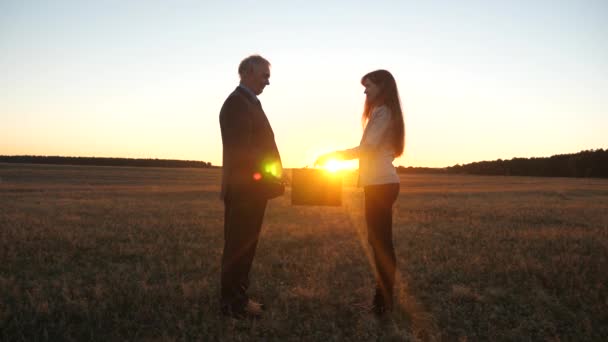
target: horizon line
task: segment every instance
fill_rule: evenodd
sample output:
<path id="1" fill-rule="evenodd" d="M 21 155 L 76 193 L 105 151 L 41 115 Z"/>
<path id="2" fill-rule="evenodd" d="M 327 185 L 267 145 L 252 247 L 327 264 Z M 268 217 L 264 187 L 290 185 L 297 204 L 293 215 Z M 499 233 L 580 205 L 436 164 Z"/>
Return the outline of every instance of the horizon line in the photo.
<path id="1" fill-rule="evenodd" d="M 180 159 L 170 159 L 151 157 L 146 158 L 140 157 L 107 157 L 85 156 L 72 156 L 50 155 L 33 155 L 23 154 L 21 155 L 0 155 L 0 158 L 7 157 L 16 158 L 14 157 L 55 158 L 78 158 L 87 159 L 85 158 L 94 159 L 113 159 L 136 160 L 147 160 L 170 161 L 187 162 L 206 163 L 214 167 L 223 167 L 223 165 L 215 165 L 210 162 L 202 160 Z M 440 169 L 444 169 L 458 165 L 463 165 L 475 163 L 496 161 L 503 160 L 539 158 L 548 158 L 556 156 L 571 155 L 586 152 L 591 152 L 605 149 L 601 148 L 598 148 L 596 149 L 589 149 L 571 153 L 554 154 L 550 156 L 515 157 L 508 159 L 499 158 L 492 160 L 487 160 L 475 161 L 467 163 L 459 163 L 449 166 L 438 167 L 420 166 L 410 166 L 396 165 L 395 168 L 417 168 Z M 293 167 L 283 167 L 286 169 L 293 169 Z"/>

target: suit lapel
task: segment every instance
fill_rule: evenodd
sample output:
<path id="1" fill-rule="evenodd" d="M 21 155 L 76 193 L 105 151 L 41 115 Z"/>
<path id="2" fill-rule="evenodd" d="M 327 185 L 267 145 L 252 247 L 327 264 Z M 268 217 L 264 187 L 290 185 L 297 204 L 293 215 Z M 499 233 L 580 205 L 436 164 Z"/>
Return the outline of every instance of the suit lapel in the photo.
<path id="1" fill-rule="evenodd" d="M 248 101 L 249 102 L 255 105 L 257 104 L 257 105 L 261 106 L 259 99 L 258 99 L 251 94 L 247 91 L 242 88 L 241 86 L 237 86 L 236 90 L 234 90 L 246 98 Z"/>

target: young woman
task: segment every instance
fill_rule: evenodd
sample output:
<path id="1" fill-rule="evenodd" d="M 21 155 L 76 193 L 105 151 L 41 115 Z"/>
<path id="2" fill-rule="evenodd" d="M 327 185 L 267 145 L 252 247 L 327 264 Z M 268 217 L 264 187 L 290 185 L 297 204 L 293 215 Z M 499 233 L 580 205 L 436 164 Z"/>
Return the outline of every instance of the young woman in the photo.
<path id="1" fill-rule="evenodd" d="M 404 148 L 404 120 L 397 88 L 394 77 L 387 70 L 376 70 L 362 77 L 361 82 L 365 89 L 366 98 L 362 118 L 364 129 L 363 135 L 359 146 L 346 150 L 333 152 L 319 157 L 315 164 L 322 164 L 331 159 L 359 159 L 359 186 L 364 187 L 365 201 L 365 215 L 367 227 L 368 239 L 373 251 L 376 274 L 376 292 L 373 300 L 372 311 L 379 316 L 392 309 L 396 261 L 392 238 L 392 207 L 398 196 L 400 185 L 396 170 L 392 163 L 395 157 L 402 155 Z"/>

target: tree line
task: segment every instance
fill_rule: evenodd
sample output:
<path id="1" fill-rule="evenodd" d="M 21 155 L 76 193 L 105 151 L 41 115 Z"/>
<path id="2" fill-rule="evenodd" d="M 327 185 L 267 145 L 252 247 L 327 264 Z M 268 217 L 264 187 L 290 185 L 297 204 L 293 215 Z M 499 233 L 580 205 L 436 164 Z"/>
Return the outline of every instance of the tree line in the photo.
<path id="1" fill-rule="evenodd" d="M 549 157 L 515 158 L 508 160 L 482 161 L 462 165 L 458 164 L 447 168 L 400 167 L 396 168 L 399 173 L 422 174 L 434 173 L 453 174 L 520 176 L 553 177 L 583 177 L 608 178 L 608 150 L 600 149 L 594 150 L 586 150 L 572 154 L 562 154 Z"/>
<path id="2" fill-rule="evenodd" d="M 87 157 L 42 156 L 34 156 L 23 155 L 19 156 L 0 156 L 0 162 L 9 163 L 53 164 L 60 165 L 77 165 L 100 166 L 121 166 L 144 167 L 190 168 L 210 168 L 215 167 L 209 162 L 185 160 L 149 159 L 119 158 Z"/>
<path id="3" fill-rule="evenodd" d="M 550 177 L 585 177 L 608 178 L 608 150 L 600 149 L 594 150 L 587 150 L 572 154 L 562 154 L 549 157 L 539 158 L 514 158 L 510 160 L 501 160 L 476 162 L 463 165 L 457 165 L 446 168 L 446 173 L 459 173 L 483 175 L 527 176 Z"/>

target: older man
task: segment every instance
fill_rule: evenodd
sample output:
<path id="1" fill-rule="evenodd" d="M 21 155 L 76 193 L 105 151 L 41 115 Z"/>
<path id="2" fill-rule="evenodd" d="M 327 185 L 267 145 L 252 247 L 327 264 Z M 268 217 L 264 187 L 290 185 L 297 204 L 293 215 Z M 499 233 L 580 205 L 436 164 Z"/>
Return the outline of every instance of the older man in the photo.
<path id="1" fill-rule="evenodd" d="M 246 293 L 249 285 L 249 274 L 257 245 L 267 201 L 282 194 L 284 189 L 278 180 L 281 176 L 282 168 L 279 152 L 275 142 L 273 131 L 257 97 L 269 83 L 270 73 L 270 62 L 258 55 L 253 55 L 244 59 L 239 66 L 240 84 L 226 99 L 220 111 L 220 123 L 223 147 L 223 166 L 221 196 L 225 204 L 224 227 L 224 247 L 222 259 L 221 284 L 221 309 L 223 314 L 237 318 L 251 317 L 256 318 L 262 315 L 263 305 L 250 299 Z"/>

